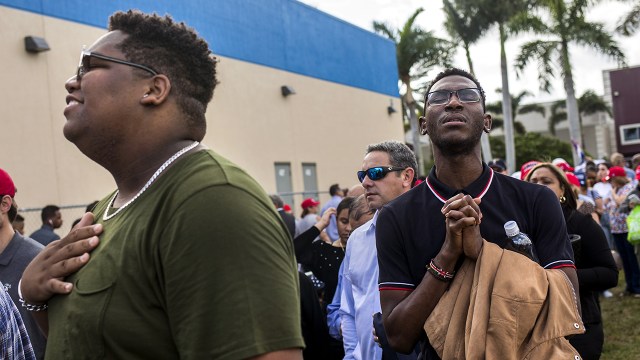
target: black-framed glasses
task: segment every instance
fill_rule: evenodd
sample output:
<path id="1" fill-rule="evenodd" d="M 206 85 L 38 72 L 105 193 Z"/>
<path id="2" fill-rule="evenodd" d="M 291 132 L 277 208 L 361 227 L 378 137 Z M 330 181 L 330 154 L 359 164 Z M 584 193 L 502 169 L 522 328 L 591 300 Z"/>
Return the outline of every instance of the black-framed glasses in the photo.
<path id="1" fill-rule="evenodd" d="M 366 170 L 357 172 L 357 176 L 360 182 L 362 183 L 367 175 L 371 180 L 376 181 L 381 179 L 385 177 L 389 172 L 400 171 L 406 170 L 405 168 L 395 167 L 390 166 L 386 167 L 379 166 L 381 167 L 373 167 Z"/>
<path id="2" fill-rule="evenodd" d="M 426 96 L 426 101 L 428 105 L 444 105 L 450 102 L 451 96 L 455 93 L 460 102 L 465 103 L 472 103 L 479 102 L 482 97 L 481 90 L 478 88 L 463 88 L 465 89 L 451 90 L 440 90 L 429 92 Z"/>
<path id="3" fill-rule="evenodd" d="M 79 65 L 77 69 L 76 76 L 77 80 L 81 80 L 81 79 L 86 73 L 90 71 L 91 67 L 91 58 L 94 57 L 102 60 L 116 63 L 133 67 L 143 70 L 147 71 L 153 75 L 158 75 L 158 72 L 147 66 L 112 57 L 89 51 L 88 51 L 83 47 L 81 54 Z"/>

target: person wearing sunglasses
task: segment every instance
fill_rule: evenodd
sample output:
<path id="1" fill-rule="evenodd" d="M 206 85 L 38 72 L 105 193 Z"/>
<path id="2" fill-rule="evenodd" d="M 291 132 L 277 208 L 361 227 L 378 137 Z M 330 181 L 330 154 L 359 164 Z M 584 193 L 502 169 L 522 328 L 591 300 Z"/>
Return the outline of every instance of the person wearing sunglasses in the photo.
<path id="1" fill-rule="evenodd" d="M 432 143 L 435 164 L 424 182 L 386 206 L 379 212 L 376 233 L 379 267 L 379 288 L 384 325 L 389 343 L 396 350 L 407 353 L 419 343 L 422 349 L 422 359 L 440 359 L 424 330 L 425 323 L 454 279 L 457 267 L 466 259 L 476 262 L 485 240 L 503 247 L 507 241 L 503 225 L 510 220 L 516 221 L 520 229 L 531 237 L 542 268 L 559 269 L 566 273 L 577 291 L 577 280 L 572 251 L 562 213 L 556 197 L 549 189 L 524 182 L 495 172 L 481 160 L 480 137 L 491 130 L 491 116 L 486 113 L 484 91 L 474 76 L 463 70 L 452 68 L 438 74 L 428 87 L 425 98 L 424 116 L 420 118 L 421 135 L 428 135 Z M 502 358 L 501 354 L 484 354 L 488 358 Z M 464 337 L 455 340 L 464 343 Z"/>
<path id="2" fill-rule="evenodd" d="M 81 52 L 81 62 L 65 85 L 67 90 L 64 135 L 83 153 L 110 172 L 118 188 L 103 198 L 66 237 L 47 246 L 23 273 L 21 288 L 24 302 L 40 318 L 45 332 L 48 326 L 46 358 L 188 359 L 302 359 L 302 339 L 298 277 L 292 241 L 285 226 L 261 186 L 244 171 L 200 143 L 206 132 L 205 113 L 216 85 L 216 62 L 206 42 L 195 31 L 169 17 L 132 11 L 114 13 L 109 20 L 109 32 Z"/>
<path id="3" fill-rule="evenodd" d="M 374 360 L 381 359 L 383 350 L 374 341 L 372 330 L 372 314 L 380 312 L 380 303 L 379 292 L 376 284 L 378 276 L 378 262 L 375 245 L 376 237 L 376 223 L 377 215 L 384 206 L 410 190 L 414 182 L 417 166 L 415 155 L 406 145 L 396 141 L 388 141 L 368 146 L 361 170 L 356 173 L 365 190 L 365 196 L 369 209 L 377 211 L 373 218 L 353 231 L 350 235 L 342 268 L 342 294 L 339 313 L 342 321 L 342 333 L 346 359 L 361 359 Z"/>

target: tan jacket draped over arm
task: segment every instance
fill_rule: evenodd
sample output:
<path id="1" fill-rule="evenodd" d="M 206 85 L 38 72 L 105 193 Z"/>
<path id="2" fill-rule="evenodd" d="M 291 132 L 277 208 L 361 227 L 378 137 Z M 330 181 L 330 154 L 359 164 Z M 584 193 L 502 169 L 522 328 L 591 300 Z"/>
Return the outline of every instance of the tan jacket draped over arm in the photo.
<path id="1" fill-rule="evenodd" d="M 485 241 L 480 255 L 476 261 L 466 259 L 451 284 L 426 322 L 424 328 L 432 345 L 443 360 L 458 359 L 580 359 L 579 354 L 564 337 L 585 332 L 577 307 L 576 294 L 569 280 L 561 270 L 547 270 L 520 254 L 503 249 L 492 243 Z"/>

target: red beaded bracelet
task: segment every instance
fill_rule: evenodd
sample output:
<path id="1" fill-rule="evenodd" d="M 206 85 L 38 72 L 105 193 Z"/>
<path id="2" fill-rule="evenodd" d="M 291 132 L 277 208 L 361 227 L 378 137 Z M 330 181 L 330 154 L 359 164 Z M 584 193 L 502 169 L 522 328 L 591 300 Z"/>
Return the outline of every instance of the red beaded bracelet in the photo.
<path id="1" fill-rule="evenodd" d="M 455 271 L 453 272 L 448 272 L 443 269 L 439 267 L 435 264 L 433 258 L 428 265 L 426 267 L 429 273 L 430 273 L 437 279 L 444 282 L 451 282 L 453 279 L 455 275 Z"/>

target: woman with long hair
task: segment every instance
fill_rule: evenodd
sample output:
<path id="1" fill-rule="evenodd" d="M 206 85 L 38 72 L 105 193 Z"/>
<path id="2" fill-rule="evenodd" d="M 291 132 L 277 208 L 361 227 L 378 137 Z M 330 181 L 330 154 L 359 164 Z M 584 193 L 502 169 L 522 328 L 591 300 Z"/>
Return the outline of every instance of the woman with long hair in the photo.
<path id="1" fill-rule="evenodd" d="M 562 208 L 568 231 L 573 241 L 574 255 L 578 278 L 580 299 L 582 310 L 582 317 L 586 330 L 584 334 L 576 335 L 569 339 L 570 343 L 577 349 L 583 359 L 599 359 L 604 341 L 604 337 L 598 293 L 617 285 L 618 272 L 604 233 L 600 227 L 591 216 L 583 214 L 577 211 L 577 199 L 565 174 L 558 168 L 550 163 L 539 163 L 527 174 L 526 181 L 546 186 L 555 193 Z"/>

